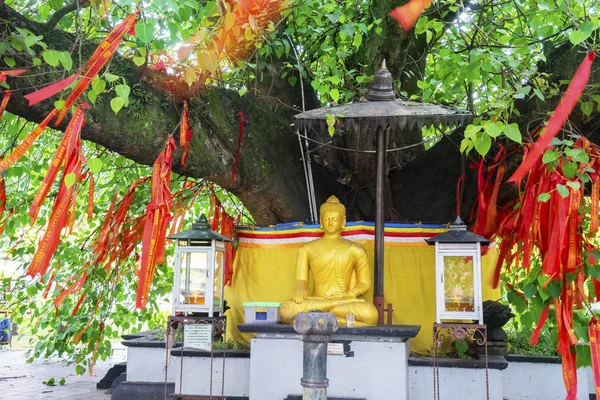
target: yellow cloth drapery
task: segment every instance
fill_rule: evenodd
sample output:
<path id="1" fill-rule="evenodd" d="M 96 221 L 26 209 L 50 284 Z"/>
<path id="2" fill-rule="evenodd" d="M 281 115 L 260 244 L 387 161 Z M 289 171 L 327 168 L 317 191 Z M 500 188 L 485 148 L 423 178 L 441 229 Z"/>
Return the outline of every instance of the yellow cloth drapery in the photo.
<path id="1" fill-rule="evenodd" d="M 230 308 L 227 312 L 227 338 L 246 343 L 251 336 L 241 334 L 237 329 L 237 325 L 244 322 L 243 302 L 255 301 L 282 302 L 291 298 L 294 292 L 296 256 L 298 247 L 307 240 L 313 240 L 319 232 L 318 226 L 299 226 L 269 230 L 264 228 L 259 231 L 246 228 L 238 230 L 239 244 L 235 257 L 232 285 L 225 290 L 225 297 Z M 424 238 L 434 236 L 444 231 L 444 226 L 396 224 L 386 228 L 384 270 L 384 299 L 393 305 L 392 324 L 420 325 L 421 329 L 416 338 L 411 341 L 411 351 L 424 354 L 432 351 L 432 326 L 436 317 L 435 270 L 435 247 L 426 245 Z M 363 244 L 369 256 L 371 271 L 373 275 L 373 252 L 372 223 L 352 223 L 346 227 L 343 236 Z M 483 300 L 500 298 L 500 290 L 492 288 L 491 283 L 497 257 L 496 251 L 492 247 L 482 259 L 482 278 Z M 371 302 L 373 295 L 373 288 L 363 297 Z"/>

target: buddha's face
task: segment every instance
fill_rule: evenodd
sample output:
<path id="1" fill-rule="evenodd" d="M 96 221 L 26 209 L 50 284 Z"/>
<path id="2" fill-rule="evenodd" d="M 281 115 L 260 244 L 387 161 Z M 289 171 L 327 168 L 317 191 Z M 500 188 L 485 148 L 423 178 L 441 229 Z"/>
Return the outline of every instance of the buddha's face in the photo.
<path id="1" fill-rule="evenodd" d="M 320 218 L 321 226 L 325 233 L 330 234 L 341 232 L 344 226 L 345 222 L 345 216 L 344 216 L 338 212 L 332 211 L 322 213 Z"/>

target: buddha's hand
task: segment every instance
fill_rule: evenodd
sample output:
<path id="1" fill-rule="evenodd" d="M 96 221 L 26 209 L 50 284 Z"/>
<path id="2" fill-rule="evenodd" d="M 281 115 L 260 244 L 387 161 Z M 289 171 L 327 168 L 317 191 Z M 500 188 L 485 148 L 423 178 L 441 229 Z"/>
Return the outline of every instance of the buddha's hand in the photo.
<path id="1" fill-rule="evenodd" d="M 307 297 L 307 291 L 305 290 L 296 290 L 294 294 L 293 299 L 295 302 L 299 304 L 304 302 L 304 301 Z"/>

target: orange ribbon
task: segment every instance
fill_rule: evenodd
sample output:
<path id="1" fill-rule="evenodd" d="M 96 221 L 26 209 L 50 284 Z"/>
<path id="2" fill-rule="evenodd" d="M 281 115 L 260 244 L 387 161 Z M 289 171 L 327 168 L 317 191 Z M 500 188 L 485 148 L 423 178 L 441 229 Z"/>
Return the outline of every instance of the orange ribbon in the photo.
<path id="1" fill-rule="evenodd" d="M 12 94 L 12 91 L 8 90 L 5 90 L 3 94 L 3 96 L 2 100 L 0 104 L 0 120 L 2 119 L 3 115 L 4 112 L 7 106 L 9 100 Z"/>
<path id="2" fill-rule="evenodd" d="M 117 49 L 125 33 L 129 32 L 136 25 L 138 18 L 138 13 L 133 14 L 129 14 L 118 26 L 113 29 L 105 39 L 103 39 L 82 69 L 85 72 L 75 87 L 66 100 L 55 122 L 55 126 L 58 126 L 70 108 L 90 84 L 100 70 L 108 61 Z"/>
<path id="3" fill-rule="evenodd" d="M 45 129 L 50 121 L 55 117 L 59 110 L 53 109 L 44 120 L 25 137 L 22 142 L 18 144 L 14 150 L 5 158 L 0 162 L 0 173 L 4 171 L 9 167 L 13 165 L 16 161 L 22 157 L 25 153 L 37 139 Z"/>

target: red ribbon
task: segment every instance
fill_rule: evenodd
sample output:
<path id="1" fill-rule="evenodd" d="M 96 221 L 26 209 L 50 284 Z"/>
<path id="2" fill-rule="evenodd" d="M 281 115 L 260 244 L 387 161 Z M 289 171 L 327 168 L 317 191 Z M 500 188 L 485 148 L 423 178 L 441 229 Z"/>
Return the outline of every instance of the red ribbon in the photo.
<path id="1" fill-rule="evenodd" d="M 552 140 L 560 130 L 574 107 L 577 103 L 589 79 L 592 63 L 596 54 L 591 51 L 585 58 L 578 68 L 565 93 L 554 113 L 550 118 L 546 126 L 535 143 L 530 153 L 523 160 L 521 164 L 512 176 L 507 180 L 510 182 L 520 182 L 530 170 L 538 159 L 546 149 Z"/>
<path id="2" fill-rule="evenodd" d="M 239 112 L 238 114 L 240 118 L 239 128 L 238 141 L 238 142 L 235 159 L 233 166 L 232 174 L 231 178 L 230 185 L 234 184 L 237 168 L 237 167 L 239 160 L 242 140 L 243 136 L 243 132 L 245 123 L 244 113 L 243 112 Z"/>
<path id="3" fill-rule="evenodd" d="M 27 71 L 26 69 L 15 69 L 13 70 L 8 70 L 0 71 L 0 82 L 6 81 L 6 77 L 9 76 L 14 77 L 18 76 Z"/>
<path id="4" fill-rule="evenodd" d="M 63 79 L 46 86 L 45 87 L 34 92 L 28 94 L 24 96 L 29 102 L 29 106 L 34 105 L 51 97 L 68 87 L 81 75 L 81 71 L 75 74 Z"/>

